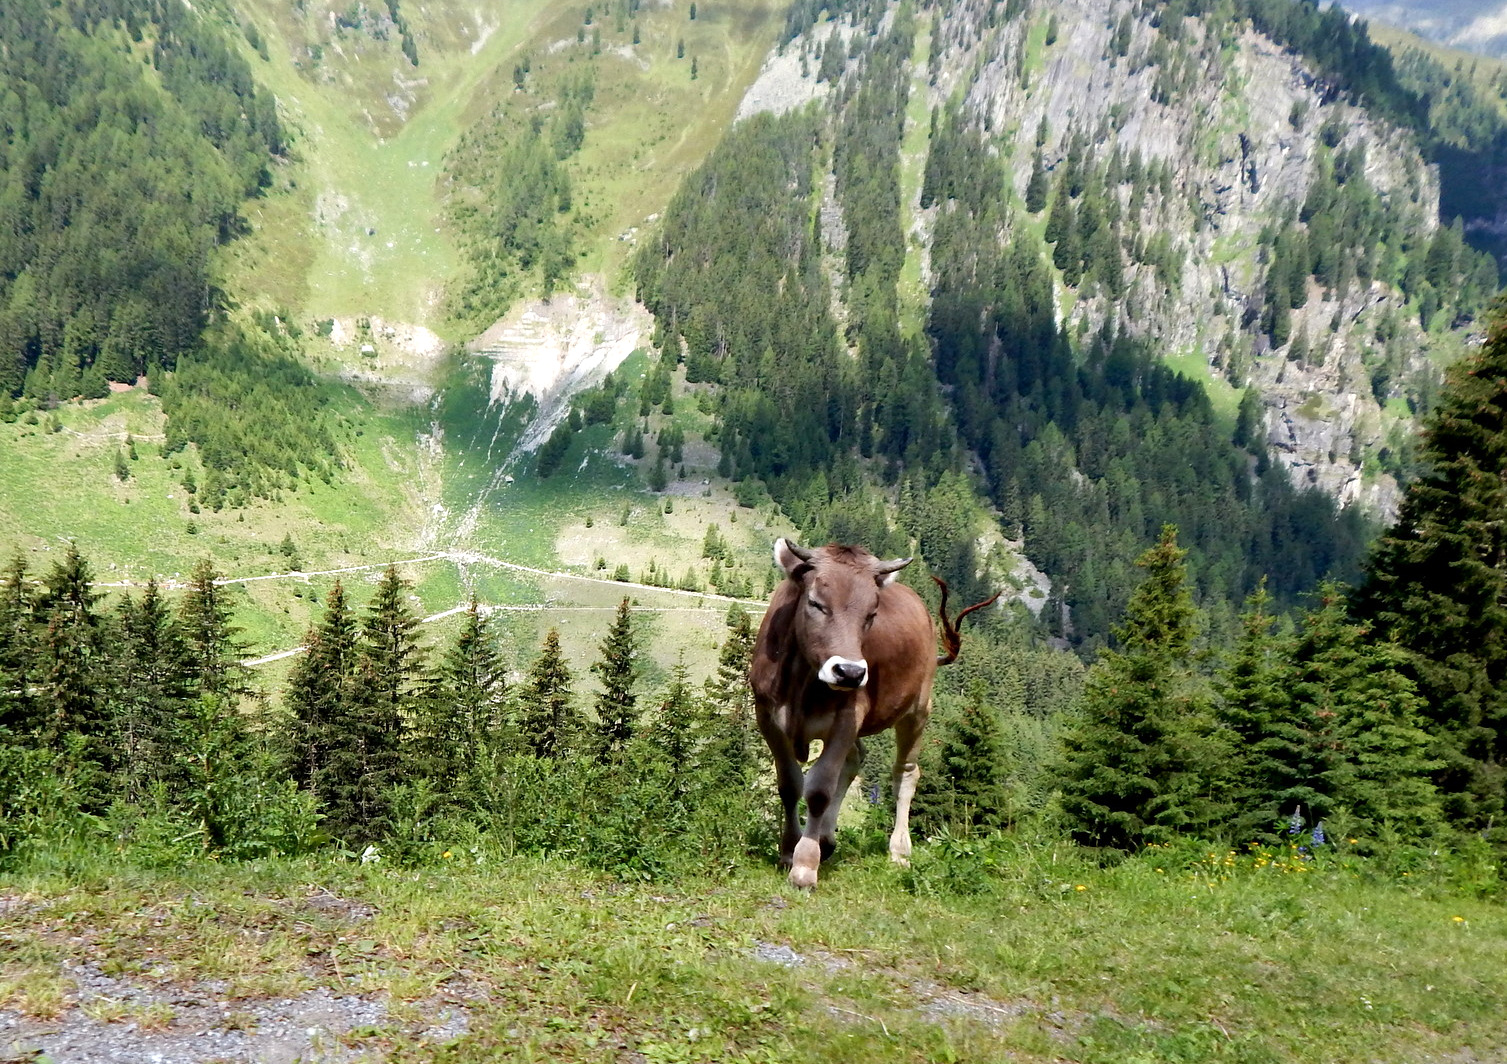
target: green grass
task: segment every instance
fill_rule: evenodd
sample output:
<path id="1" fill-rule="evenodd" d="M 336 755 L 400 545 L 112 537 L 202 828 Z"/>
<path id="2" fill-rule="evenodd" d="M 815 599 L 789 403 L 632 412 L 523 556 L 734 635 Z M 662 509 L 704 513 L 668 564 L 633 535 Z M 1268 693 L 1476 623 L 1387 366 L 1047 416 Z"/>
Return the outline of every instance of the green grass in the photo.
<path id="1" fill-rule="evenodd" d="M 425 552 L 414 543 L 422 508 L 413 490 L 418 456 L 411 445 L 414 423 L 406 413 L 376 410 L 349 388 L 339 393 L 334 407 L 344 427 L 335 432 L 348 466 L 330 486 L 313 479 L 275 500 L 258 499 L 239 509 L 191 511 L 194 500 L 182 484 L 186 469 L 202 474 L 192 453 L 161 455 L 163 418 L 157 398 L 137 388 L 100 400 L 59 406 L 62 432 L 48 433 L 45 415 L 39 424 L 0 424 L 0 518 L 0 554 L 24 553 L 35 577 L 50 567 L 52 554 L 69 539 L 78 544 L 102 584 L 145 581 L 151 575 L 166 583 L 183 578 L 205 556 L 228 578 L 288 571 L 288 559 L 276 549 L 291 534 L 306 572 L 414 557 Z M 237 620 L 253 654 L 292 645 L 310 621 L 309 600 L 288 594 L 289 581 L 239 584 Z M 123 482 L 114 475 L 114 457 L 129 432 L 134 436 L 138 459 L 129 463 L 131 476 Z"/>
<path id="2" fill-rule="evenodd" d="M 7 950 L 0 964 L 0 1006 L 41 1018 L 59 1015 L 76 992 L 66 963 L 88 961 L 126 980 L 170 988 L 217 980 L 230 1009 L 322 986 L 387 1002 L 388 1023 L 349 1035 L 351 1048 L 397 1060 L 617 1060 L 635 1052 L 648 1061 L 1158 1061 L 1338 1062 L 1498 1058 L 1507 1046 L 1500 1003 L 1507 991 L 1507 928 L 1496 903 L 1452 895 L 1427 874 L 1381 880 L 1361 862 L 1342 858 L 1302 873 L 1293 862 L 1192 851 L 1149 853 L 1111 869 L 1096 868 L 1067 846 L 1014 843 L 995 849 L 976 896 L 938 888 L 968 857 L 922 844 L 913 874 L 892 868 L 880 854 L 856 855 L 850 836 L 813 895 L 792 894 L 772 867 L 754 861 L 713 878 L 695 875 L 651 884 L 621 883 L 566 864 L 438 845 L 424 867 L 392 868 L 327 859 L 151 870 L 118 861 L 38 859 L 33 869 L 0 878 Z M 419 1038 L 441 1008 L 465 1009 L 470 1030 L 441 1049 Z"/>
<path id="3" fill-rule="evenodd" d="M 642 42 L 631 45 L 631 28 L 620 35 L 614 32 L 611 18 L 601 19 L 604 54 L 592 60 L 597 73 L 597 89 L 585 143 L 574 165 L 574 177 L 579 183 L 588 242 L 579 267 L 623 286 L 623 267 L 637 241 L 623 238 L 630 229 L 650 226 L 649 217 L 662 211 L 685 176 L 705 158 L 731 124 L 746 89 L 756 77 L 781 25 L 785 5 L 770 1 L 701 4 L 696 21 L 689 21 L 687 5 L 644 5 L 639 12 Z M 573 35 L 580 19 L 580 7 L 564 4 L 553 26 L 561 36 Z M 685 58 L 675 59 L 676 43 L 685 41 Z M 692 57 L 697 61 L 698 79 L 689 79 Z"/>
<path id="4" fill-rule="evenodd" d="M 1243 390 L 1234 387 L 1223 375 L 1214 373 L 1208 364 L 1206 354 L 1200 349 L 1192 349 L 1163 356 L 1164 363 L 1180 374 L 1203 384 L 1216 414 L 1233 428 Z"/>
<path id="5" fill-rule="evenodd" d="M 929 31 L 918 27 L 912 55 L 912 78 L 906 112 L 905 129 L 900 148 L 900 175 L 903 230 L 909 235 L 914 225 L 913 205 L 918 203 L 929 149 L 930 112 L 928 106 L 926 60 L 931 44 Z M 922 273 L 920 250 L 915 240 L 907 238 L 906 253 L 897 286 L 901 332 L 909 338 L 920 338 L 926 324 L 929 296 Z"/>
<path id="6" fill-rule="evenodd" d="M 523 50 L 551 5 L 544 0 L 519 0 L 481 43 L 479 25 L 456 5 L 433 5 L 408 14 L 425 43 L 417 70 L 409 66 L 393 41 L 380 42 L 349 35 L 316 62 L 307 53 L 328 29 L 316 9 L 299 14 L 285 5 L 249 4 L 250 15 L 269 44 L 272 62 L 252 59 L 256 75 L 276 93 L 293 136 L 293 164 L 283 176 L 284 190 L 251 205 L 247 212 L 255 233 L 233 247 L 227 269 L 234 290 L 248 298 L 282 300 L 311 319 L 366 315 L 422 324 L 444 333 L 441 292 L 461 262 L 439 203 L 438 190 L 446 154 L 454 146 L 475 100 Z M 388 99 L 411 93 L 406 121 Z M 398 79 L 415 84 L 400 90 Z"/>

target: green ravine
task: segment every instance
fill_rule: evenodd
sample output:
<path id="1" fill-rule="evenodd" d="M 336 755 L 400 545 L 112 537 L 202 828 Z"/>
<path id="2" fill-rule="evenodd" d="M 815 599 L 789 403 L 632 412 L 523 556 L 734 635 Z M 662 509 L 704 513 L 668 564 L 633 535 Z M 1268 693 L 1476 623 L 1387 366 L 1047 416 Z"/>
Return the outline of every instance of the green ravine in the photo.
<path id="1" fill-rule="evenodd" d="M 191 512 L 178 469 L 158 458 L 163 421 L 159 403 L 139 388 L 60 408 L 61 432 L 24 421 L 0 425 L 0 445 L 10 457 L 0 472 L 0 551 L 26 550 L 39 568 L 59 541 L 72 538 L 89 554 L 106 586 L 155 575 L 171 582 L 206 554 L 235 581 L 285 571 L 274 548 L 290 533 L 310 574 L 450 552 L 482 552 L 573 575 L 563 580 L 446 560 L 407 569 L 426 615 L 452 611 L 470 592 L 498 606 L 532 606 L 509 622 L 524 647 L 536 642 L 546 623 L 562 622 L 568 646 L 584 655 L 594 643 L 594 613 L 630 592 L 647 608 L 683 599 L 650 590 L 614 587 L 591 566 L 598 553 L 640 575 L 652 560 L 677 579 L 699 559 L 705 522 L 728 523 L 728 492 L 684 500 L 680 513 L 619 525 L 625 486 L 642 516 L 662 509 L 659 499 L 640 496 L 622 472 L 534 490 L 521 482 L 504 503 L 472 494 L 465 452 L 426 438 L 430 420 L 413 398 L 447 384 L 445 349 L 472 337 L 444 311 L 444 292 L 464 267 L 459 234 L 446 214 L 444 168 L 460 137 L 511 91 L 510 70 L 527 55 L 541 68 L 555 43 L 573 42 L 579 9 L 533 0 L 488 15 L 457 3 L 430 4 L 411 14 L 421 48 L 419 68 L 409 67 L 396 42 L 342 30 L 316 61 L 313 46 L 330 35 L 324 15 L 251 0 L 235 9 L 241 25 L 258 36 L 267 58 L 239 40 L 257 81 L 276 94 L 290 149 L 272 168 L 272 186 L 243 207 L 250 232 L 221 248 L 216 272 L 231 305 L 275 312 L 300 331 L 303 355 L 326 380 L 349 379 L 336 398 L 345 471 L 330 486 L 311 480 L 302 490 L 230 510 Z M 615 237 L 659 211 L 681 177 L 716 142 L 773 39 L 775 4 L 760 4 L 728 17 L 709 12 L 689 28 L 701 52 L 699 81 L 682 83 L 671 34 L 688 33 L 671 10 L 642 12 L 643 45 L 595 59 L 600 84 L 576 178 L 592 216 L 582 267 L 613 280 L 629 247 Z M 332 576 L 238 583 L 238 622 L 251 659 L 298 646 Z M 686 646 L 698 671 L 706 668 L 720 634 L 720 610 L 709 605 L 705 612 L 666 611 L 662 646 Z M 762 576 L 770 535 L 735 540 L 745 566 Z M 130 479 L 120 483 L 110 470 L 128 432 L 137 441 Z M 363 319 L 397 329 L 399 343 L 362 331 Z M 45 473 L 61 461 L 73 471 L 63 483 Z M 588 540 L 592 555 L 578 558 L 566 540 Z M 375 362 L 358 351 L 368 337 L 380 348 Z M 651 126 L 653 137 L 622 136 L 618 131 Z M 337 323 L 329 341 L 319 335 L 320 321 Z M 578 59 L 568 48 L 557 66 L 563 70 Z"/>

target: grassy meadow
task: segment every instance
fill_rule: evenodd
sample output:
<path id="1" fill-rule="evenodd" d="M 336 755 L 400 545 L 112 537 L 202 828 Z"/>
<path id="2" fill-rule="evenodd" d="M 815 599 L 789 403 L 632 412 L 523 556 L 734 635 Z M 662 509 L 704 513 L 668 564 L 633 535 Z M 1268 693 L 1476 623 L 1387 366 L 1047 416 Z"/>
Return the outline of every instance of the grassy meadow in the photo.
<path id="1" fill-rule="evenodd" d="M 331 860 L 153 868 L 55 852 L 0 880 L 0 925 L 9 946 L 0 964 L 0 1006 L 19 1015 L 17 1046 L 80 1013 L 130 1036 L 131 1024 L 171 1031 L 188 1010 L 80 993 L 72 965 L 86 961 L 120 982 L 171 993 L 207 987 L 243 1025 L 261 1001 L 292 998 L 313 988 L 384 1003 L 382 1022 L 347 1029 L 333 1048 L 363 1059 L 466 1061 L 901 1061 L 1250 1062 L 1487 1061 L 1507 1054 L 1507 970 L 1499 963 L 1507 932 L 1499 904 L 1469 896 L 1470 868 L 1368 863 L 1342 853 L 1305 863 L 1292 851 L 1152 850 L 1106 869 L 1067 846 L 1016 840 L 973 845 L 947 839 L 919 849 L 913 870 L 890 867 L 875 836 L 850 830 L 815 894 L 792 893 L 771 866 L 757 862 L 650 883 L 620 882 L 565 864 L 440 844 L 414 868 Z M 440 1017 L 451 1017 L 445 1036 L 423 1035 Z"/>

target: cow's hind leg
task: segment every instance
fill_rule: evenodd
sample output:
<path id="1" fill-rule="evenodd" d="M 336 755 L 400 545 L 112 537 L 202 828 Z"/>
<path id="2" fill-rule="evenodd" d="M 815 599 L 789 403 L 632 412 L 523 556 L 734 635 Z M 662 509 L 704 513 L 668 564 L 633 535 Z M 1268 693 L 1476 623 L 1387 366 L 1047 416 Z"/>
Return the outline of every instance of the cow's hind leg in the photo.
<path id="1" fill-rule="evenodd" d="M 896 797 L 896 824 L 890 839 L 889 849 L 891 860 L 900 865 L 908 865 L 912 847 L 909 825 L 910 806 L 921 774 L 918 759 L 922 735 L 929 713 L 929 703 L 926 712 L 904 716 L 895 726 L 896 746 L 896 757 L 893 769 L 893 784 Z"/>
<path id="2" fill-rule="evenodd" d="M 779 866 L 787 869 L 791 866 L 796 846 L 801 836 L 798 806 L 802 793 L 804 779 L 802 769 L 788 734 L 780 728 L 776 722 L 768 721 L 761 714 L 760 727 L 771 750 L 776 776 L 777 791 L 782 805 L 783 823 L 779 854 Z"/>

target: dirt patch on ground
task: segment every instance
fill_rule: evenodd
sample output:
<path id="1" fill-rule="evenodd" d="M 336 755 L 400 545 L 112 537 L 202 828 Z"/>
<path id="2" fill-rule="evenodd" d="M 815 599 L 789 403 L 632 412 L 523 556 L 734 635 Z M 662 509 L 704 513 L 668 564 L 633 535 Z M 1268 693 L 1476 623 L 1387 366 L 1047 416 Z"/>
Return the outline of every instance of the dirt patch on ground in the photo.
<path id="1" fill-rule="evenodd" d="M 1031 1017 L 1044 1019 L 1052 1027 L 1062 1027 L 1061 1017 L 1026 999 L 1002 1000 L 983 994 L 945 987 L 933 981 L 869 962 L 864 951 L 846 951 L 839 954 L 817 949 L 799 952 L 787 945 L 757 941 L 748 954 L 756 960 L 789 968 L 813 967 L 832 975 L 849 969 L 884 977 L 907 991 L 912 1001 L 911 1011 L 935 1021 L 963 1019 L 997 1029 Z M 829 1003 L 828 1008 L 835 1015 L 881 1023 L 878 1019 Z"/>

